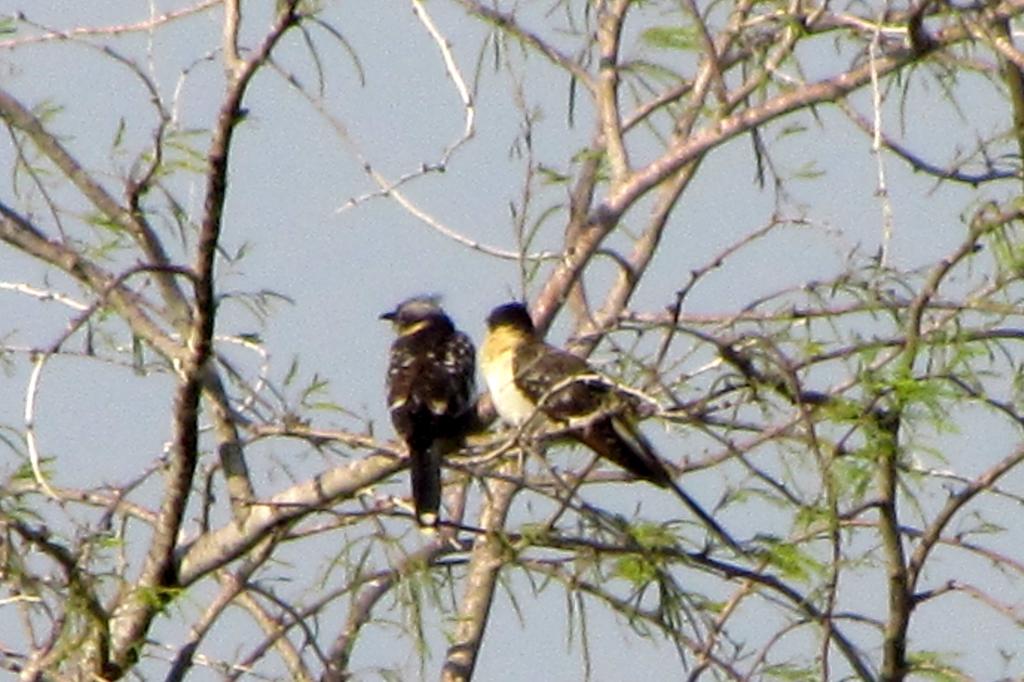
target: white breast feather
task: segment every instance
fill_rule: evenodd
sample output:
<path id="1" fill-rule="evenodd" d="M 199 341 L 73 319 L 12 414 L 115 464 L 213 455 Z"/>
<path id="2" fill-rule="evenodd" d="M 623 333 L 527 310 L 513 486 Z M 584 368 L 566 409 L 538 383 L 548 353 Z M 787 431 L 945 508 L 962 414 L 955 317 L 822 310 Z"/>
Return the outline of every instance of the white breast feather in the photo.
<path id="1" fill-rule="evenodd" d="M 496 410 L 503 420 L 517 426 L 522 424 L 534 414 L 535 410 L 534 406 L 520 391 L 515 385 L 512 363 L 512 353 L 503 353 L 499 360 L 488 364 L 484 369 L 483 373 Z"/>

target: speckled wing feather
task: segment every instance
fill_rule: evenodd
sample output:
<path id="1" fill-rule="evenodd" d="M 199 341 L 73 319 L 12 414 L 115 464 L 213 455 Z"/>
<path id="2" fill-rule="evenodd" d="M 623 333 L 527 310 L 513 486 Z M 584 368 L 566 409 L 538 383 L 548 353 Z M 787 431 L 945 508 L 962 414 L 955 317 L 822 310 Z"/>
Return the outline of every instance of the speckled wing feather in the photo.
<path id="1" fill-rule="evenodd" d="M 580 357 L 540 342 L 524 344 L 517 349 L 513 364 L 516 386 L 549 417 L 556 420 L 589 415 L 600 409 L 608 394 L 607 388 L 596 381 L 579 380 L 569 383 L 568 378 L 593 373 L 587 362 Z"/>
<path id="2" fill-rule="evenodd" d="M 671 476 L 647 440 L 630 420 L 628 401 L 598 378 L 588 380 L 584 376 L 595 374 L 584 359 L 543 343 L 523 344 L 517 351 L 514 366 L 517 387 L 534 402 L 540 404 L 540 411 L 553 420 L 567 420 L 607 412 L 605 416 L 595 418 L 570 435 L 597 453 L 641 478 L 661 486 L 670 486 Z M 572 377 L 580 377 L 579 381 L 568 381 Z"/>

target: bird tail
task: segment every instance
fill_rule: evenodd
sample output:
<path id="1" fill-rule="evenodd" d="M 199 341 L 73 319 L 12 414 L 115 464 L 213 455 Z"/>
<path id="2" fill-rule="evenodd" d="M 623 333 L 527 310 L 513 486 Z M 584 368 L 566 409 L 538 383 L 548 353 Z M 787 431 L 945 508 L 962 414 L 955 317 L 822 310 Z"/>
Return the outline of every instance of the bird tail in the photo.
<path id="1" fill-rule="evenodd" d="M 441 452 L 436 443 L 429 442 L 416 444 L 410 443 L 410 467 L 412 494 L 417 522 L 422 527 L 433 527 L 437 524 L 439 512 L 441 488 Z"/>
<path id="2" fill-rule="evenodd" d="M 614 416 L 606 420 L 601 420 L 584 431 L 581 441 L 599 455 L 605 457 L 638 477 L 661 487 L 671 489 L 684 505 L 715 535 L 727 545 L 738 552 L 743 551 L 729 533 L 692 497 L 679 486 L 655 452 L 651 444 L 636 427 L 620 416 Z"/>
<path id="3" fill-rule="evenodd" d="M 638 477 L 661 487 L 671 486 L 672 479 L 670 474 L 656 454 L 652 446 L 643 434 L 625 419 L 619 415 L 597 421 L 587 427 L 581 435 L 581 441 L 599 455 L 613 462 Z"/>

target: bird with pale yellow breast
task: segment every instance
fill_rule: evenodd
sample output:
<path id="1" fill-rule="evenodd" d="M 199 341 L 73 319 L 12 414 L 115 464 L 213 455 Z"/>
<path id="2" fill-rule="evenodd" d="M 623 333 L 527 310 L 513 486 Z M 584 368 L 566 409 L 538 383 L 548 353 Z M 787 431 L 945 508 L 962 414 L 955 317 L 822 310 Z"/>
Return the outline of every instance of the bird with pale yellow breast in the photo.
<path id="1" fill-rule="evenodd" d="M 595 372 L 584 359 L 548 344 L 538 336 L 526 306 L 514 301 L 495 308 L 487 318 L 487 333 L 480 352 L 480 366 L 496 411 L 504 421 L 519 427 L 548 422 L 565 427 L 566 437 L 586 446 L 598 455 L 616 464 L 639 478 L 670 490 L 716 535 L 732 548 L 742 551 L 728 533 L 691 497 L 679 486 L 648 440 L 639 429 L 630 397 Z"/>
<path id="2" fill-rule="evenodd" d="M 511 303 L 495 308 L 487 319 L 488 333 L 481 348 L 480 365 L 496 411 L 503 420 L 520 427 L 532 418 L 545 419 L 558 423 L 581 422 L 581 427 L 569 431 L 568 436 L 638 477 L 663 487 L 670 485 L 671 476 L 647 440 L 627 415 L 628 405 L 582 358 L 547 344 L 538 338 L 526 307 L 519 303 Z"/>

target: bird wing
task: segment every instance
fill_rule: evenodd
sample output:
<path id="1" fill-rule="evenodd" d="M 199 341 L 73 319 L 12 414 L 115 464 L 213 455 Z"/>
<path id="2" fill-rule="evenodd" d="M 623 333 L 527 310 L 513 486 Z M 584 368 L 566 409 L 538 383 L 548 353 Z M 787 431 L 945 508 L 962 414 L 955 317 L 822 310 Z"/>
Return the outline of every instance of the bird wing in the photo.
<path id="1" fill-rule="evenodd" d="M 449 407 L 446 413 L 452 416 L 461 416 L 472 407 L 475 387 L 475 371 L 476 353 L 474 345 L 467 335 L 457 331 L 445 345 L 442 361 L 451 382 L 447 392 L 451 398 Z"/>
<path id="2" fill-rule="evenodd" d="M 400 338 L 394 344 L 388 374 L 388 403 L 393 415 L 395 411 L 420 412 L 426 409 L 435 419 L 430 428 L 439 428 L 443 432 L 451 431 L 446 421 L 460 418 L 471 406 L 474 388 L 475 352 L 473 345 L 465 334 L 457 333 L 436 343 L 430 343 L 416 337 Z M 450 434 L 434 433 L 436 437 Z"/>
<path id="3" fill-rule="evenodd" d="M 594 417 L 573 431 L 572 437 L 585 445 L 601 456 L 615 463 L 639 477 L 660 486 L 671 485 L 671 476 L 648 441 L 632 421 L 630 401 L 599 378 L 587 379 L 587 375 L 595 375 L 594 370 L 582 358 L 543 343 L 523 345 L 517 354 L 515 363 L 517 387 L 535 403 L 540 403 L 540 409 L 550 418 L 562 420 Z M 572 381 L 572 377 L 579 377 L 579 381 Z"/>
<path id="4" fill-rule="evenodd" d="M 550 418 L 564 419 L 592 414 L 604 406 L 609 396 L 608 387 L 598 380 L 587 381 L 583 376 L 595 374 L 584 359 L 544 343 L 522 344 L 517 351 L 513 364 L 516 386 Z M 580 377 L 579 381 L 572 381 L 573 377 Z"/>

